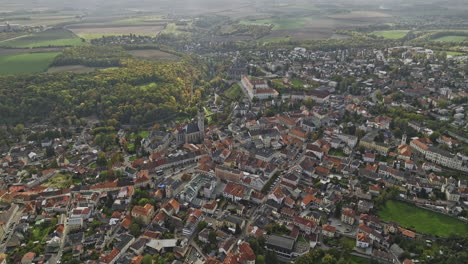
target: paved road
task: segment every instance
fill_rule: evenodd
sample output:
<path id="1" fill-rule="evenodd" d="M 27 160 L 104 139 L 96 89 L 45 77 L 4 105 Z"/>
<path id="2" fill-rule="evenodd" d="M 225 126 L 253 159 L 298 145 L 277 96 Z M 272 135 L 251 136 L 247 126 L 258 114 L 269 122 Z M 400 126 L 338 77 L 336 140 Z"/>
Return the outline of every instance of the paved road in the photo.
<path id="1" fill-rule="evenodd" d="M 60 245 L 58 253 L 54 255 L 50 258 L 49 263 L 52 264 L 60 263 L 61 258 L 63 253 L 64 244 L 67 236 L 68 230 L 67 222 L 68 217 L 65 215 L 63 215 L 64 223 L 63 221 L 64 227 L 64 229 L 62 237 L 60 241 Z"/>
<path id="2" fill-rule="evenodd" d="M 10 222 L 11 224 L 10 224 L 6 233 L 6 239 L 2 240 L 5 242 L 1 244 L 0 245 L 0 251 L 1 253 L 5 253 L 6 249 L 6 246 L 14 233 L 15 232 L 13 232 L 19 222 L 20 218 L 21 218 L 23 209 L 20 207 L 18 211 Z"/>

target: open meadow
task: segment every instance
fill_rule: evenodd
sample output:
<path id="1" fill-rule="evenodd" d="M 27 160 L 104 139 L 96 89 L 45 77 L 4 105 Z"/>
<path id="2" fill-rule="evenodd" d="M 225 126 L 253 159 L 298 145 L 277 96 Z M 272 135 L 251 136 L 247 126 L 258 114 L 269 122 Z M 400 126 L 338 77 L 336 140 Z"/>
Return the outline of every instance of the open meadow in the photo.
<path id="1" fill-rule="evenodd" d="M 13 54 L 8 54 L 0 55 L 0 74 L 13 74 L 24 73 L 43 72 L 47 71 L 50 64 L 56 56 L 60 54 L 59 52 L 46 52 L 42 53 L 35 53 Z"/>
<path id="2" fill-rule="evenodd" d="M 447 237 L 452 234 L 463 235 L 461 236 L 468 234 L 468 224 L 452 217 L 417 207 L 414 205 L 404 202 L 391 200 L 386 202 L 385 206 L 376 213 L 385 221 L 393 221 L 406 228 L 422 233 L 435 235 L 443 237 Z"/>

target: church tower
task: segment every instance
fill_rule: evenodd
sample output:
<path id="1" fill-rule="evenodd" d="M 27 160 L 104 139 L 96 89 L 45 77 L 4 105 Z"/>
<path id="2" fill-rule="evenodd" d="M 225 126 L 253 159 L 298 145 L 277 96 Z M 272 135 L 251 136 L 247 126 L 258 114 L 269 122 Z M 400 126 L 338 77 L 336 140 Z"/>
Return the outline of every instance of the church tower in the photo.
<path id="1" fill-rule="evenodd" d="M 205 129 L 204 125 L 205 117 L 203 109 L 200 109 L 199 113 L 198 111 L 198 128 L 201 134 L 201 138 L 204 138 Z"/>
<path id="2" fill-rule="evenodd" d="M 401 145 L 406 145 L 407 137 L 406 133 L 405 132 L 402 136 L 401 143 Z"/>

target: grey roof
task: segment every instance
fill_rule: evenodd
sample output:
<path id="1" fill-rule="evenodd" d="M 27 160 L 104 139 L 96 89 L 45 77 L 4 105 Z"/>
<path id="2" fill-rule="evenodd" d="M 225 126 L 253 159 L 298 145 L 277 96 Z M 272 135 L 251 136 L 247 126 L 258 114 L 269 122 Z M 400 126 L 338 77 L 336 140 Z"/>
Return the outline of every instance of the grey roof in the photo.
<path id="1" fill-rule="evenodd" d="M 286 236 L 274 235 L 275 234 L 268 236 L 267 240 L 267 244 L 278 247 L 284 248 L 292 251 L 294 247 L 294 239 Z"/>
<path id="2" fill-rule="evenodd" d="M 187 134 L 196 133 L 194 132 L 199 132 L 199 129 L 197 123 L 189 123 L 185 128 Z"/>

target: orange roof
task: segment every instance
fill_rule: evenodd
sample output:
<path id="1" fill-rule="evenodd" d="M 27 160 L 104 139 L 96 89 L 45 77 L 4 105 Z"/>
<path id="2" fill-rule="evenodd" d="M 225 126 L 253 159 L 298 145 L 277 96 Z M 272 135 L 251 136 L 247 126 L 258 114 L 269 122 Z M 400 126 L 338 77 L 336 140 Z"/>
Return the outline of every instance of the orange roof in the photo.
<path id="1" fill-rule="evenodd" d="M 405 259 L 403 262 L 403 264 L 414 264 L 414 262 L 413 261 L 409 259 Z"/>
<path id="2" fill-rule="evenodd" d="M 162 211 L 161 211 L 153 218 L 153 222 L 157 222 L 156 223 L 160 222 L 164 220 L 166 216 L 164 212 Z"/>
<path id="3" fill-rule="evenodd" d="M 361 242 L 369 242 L 369 238 L 367 234 L 363 233 L 358 233 L 357 236 L 357 240 Z"/>
<path id="4" fill-rule="evenodd" d="M 302 138 L 307 138 L 307 132 L 300 128 L 296 127 L 294 128 L 293 129 L 289 131 L 289 133 L 295 136 Z"/>
<path id="5" fill-rule="evenodd" d="M 169 202 L 169 203 L 172 207 L 174 211 L 179 211 L 180 205 L 180 204 L 177 200 L 173 199 L 172 198 Z"/>
<path id="6" fill-rule="evenodd" d="M 116 258 L 120 251 L 119 249 L 115 248 L 109 253 L 109 254 L 102 257 L 100 261 L 104 263 L 109 263 L 115 258 Z"/>
<path id="7" fill-rule="evenodd" d="M 349 217 L 353 217 L 353 218 L 355 217 L 355 213 L 354 210 L 353 210 L 349 208 L 344 208 L 342 212 L 342 214 L 347 216 Z"/>
<path id="8" fill-rule="evenodd" d="M 132 210 L 132 214 L 137 214 L 145 216 L 148 216 L 150 214 L 150 210 L 154 210 L 154 206 L 150 205 L 152 204 L 147 204 L 143 207 L 139 206 L 134 206 L 134 208 Z"/>
<path id="9" fill-rule="evenodd" d="M 375 191 L 378 191 L 378 193 L 381 189 L 381 187 L 377 184 L 371 186 L 370 185 L 369 190 Z"/>
<path id="10" fill-rule="evenodd" d="M 316 198 L 313 195 L 309 194 L 308 194 L 303 198 L 302 203 L 303 205 L 307 205 Z"/>
<path id="11" fill-rule="evenodd" d="M 64 226 L 65 225 L 61 224 L 57 226 L 59 227 L 56 228 L 56 232 L 60 233 L 64 231 Z"/>
<path id="12" fill-rule="evenodd" d="M 224 189 L 224 192 L 231 195 L 242 198 L 245 190 L 244 186 L 230 182 L 229 182 Z"/>
<path id="13" fill-rule="evenodd" d="M 428 150 L 429 148 L 429 147 L 418 139 L 414 139 L 413 141 L 412 139 L 412 143 L 420 148 L 424 150 Z"/>
<path id="14" fill-rule="evenodd" d="M 248 261 L 255 261 L 256 256 L 253 250 L 248 243 L 244 242 L 239 246 L 240 260 L 241 262 Z"/>
<path id="15" fill-rule="evenodd" d="M 131 216 L 126 216 L 126 218 L 122 221 L 120 225 L 125 228 L 128 229 L 131 224 L 132 220 L 131 221 Z"/>
<path id="16" fill-rule="evenodd" d="M 399 227 L 399 231 L 401 232 L 403 236 L 405 236 L 409 237 L 413 239 L 416 238 L 416 233 L 412 231 Z"/>
<path id="17" fill-rule="evenodd" d="M 323 226 L 322 224 L 322 229 L 326 231 L 334 233 L 336 231 L 336 227 L 326 224 L 324 224 Z"/>
<path id="18" fill-rule="evenodd" d="M 132 257 L 131 264 L 141 264 L 142 260 L 143 260 L 143 256 L 141 255 L 139 255 L 137 256 L 133 258 Z"/>

